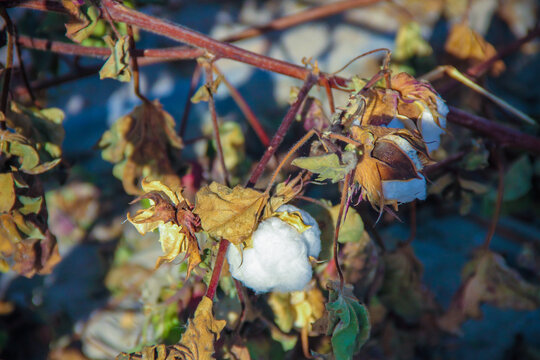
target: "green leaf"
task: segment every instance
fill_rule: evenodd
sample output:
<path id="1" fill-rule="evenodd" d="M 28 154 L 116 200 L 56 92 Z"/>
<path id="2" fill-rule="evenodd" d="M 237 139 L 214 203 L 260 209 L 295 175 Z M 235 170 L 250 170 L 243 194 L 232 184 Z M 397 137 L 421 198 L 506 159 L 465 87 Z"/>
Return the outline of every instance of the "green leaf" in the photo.
<path id="1" fill-rule="evenodd" d="M 43 197 L 39 196 L 40 197 L 32 197 L 24 196 L 20 195 L 22 196 L 18 196 L 18 200 L 22 203 L 22 207 L 18 209 L 21 214 L 26 215 L 33 213 L 33 214 L 37 214 L 40 212 L 43 200 Z"/>
<path id="2" fill-rule="evenodd" d="M 361 217 L 356 210 L 350 207 L 347 213 L 345 220 L 341 225 L 339 233 L 338 241 L 341 243 L 354 242 L 358 242 L 361 238 L 364 231 L 364 226 L 363 221 Z M 336 205 L 330 209 L 330 213 L 332 217 L 334 224 L 336 223 L 338 218 L 340 205 Z"/>
<path id="3" fill-rule="evenodd" d="M 299 157 L 292 161 L 292 165 L 305 169 L 313 173 L 318 174 L 317 181 L 331 180 L 333 183 L 337 183 L 344 178 L 346 174 L 353 170 L 356 164 L 356 156 L 351 152 L 347 152 L 342 156 L 346 164 L 341 164 L 338 156 L 334 153 L 319 156 L 305 157 Z"/>
<path id="4" fill-rule="evenodd" d="M 327 334 L 332 336 L 331 341 L 335 358 L 338 360 L 352 359 L 354 354 L 360 350 L 364 343 L 368 340 L 370 332 L 370 327 L 369 314 L 367 308 L 362 304 L 358 300 L 352 293 L 352 286 L 347 285 L 341 290 L 338 283 L 329 283 L 329 301 L 326 307 L 329 313 L 329 322 Z"/>
<path id="5" fill-rule="evenodd" d="M 505 174 L 504 181 L 504 194 L 503 201 L 510 201 L 518 199 L 528 193 L 532 187 L 533 168 L 529 157 L 525 154 L 513 163 Z M 495 198 L 496 194 L 492 197 Z"/>
<path id="6" fill-rule="evenodd" d="M 99 72 L 100 79 L 108 78 L 112 78 L 123 82 L 127 82 L 131 81 L 131 72 L 129 66 L 130 59 L 129 50 L 129 36 L 124 36 L 115 43 L 110 36 L 106 36 L 105 40 L 111 49 L 111 54 Z"/>

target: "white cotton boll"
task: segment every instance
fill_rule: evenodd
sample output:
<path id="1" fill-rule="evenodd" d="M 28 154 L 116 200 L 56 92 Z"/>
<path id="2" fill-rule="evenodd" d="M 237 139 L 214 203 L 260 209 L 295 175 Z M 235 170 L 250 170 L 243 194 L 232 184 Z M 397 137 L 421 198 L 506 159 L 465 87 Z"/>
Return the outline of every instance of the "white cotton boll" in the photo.
<path id="1" fill-rule="evenodd" d="M 430 110 L 426 108 L 423 112 L 419 121 L 420 125 L 420 130 L 429 152 L 436 150 L 440 144 L 440 136 L 445 132 L 444 130 L 446 127 L 446 117 L 449 111 L 448 107 L 440 97 L 437 97 L 437 110 L 440 115 L 438 119 L 439 124 L 436 123 L 434 118 Z"/>
<path id="2" fill-rule="evenodd" d="M 425 200 L 426 196 L 426 183 L 425 178 L 420 174 L 421 179 L 413 179 L 406 181 L 392 180 L 394 181 L 383 181 L 382 184 L 383 192 L 385 199 L 390 200 L 396 200 L 400 203 L 405 203 L 413 201 L 414 199 Z"/>
<path id="3" fill-rule="evenodd" d="M 307 212 L 292 205 L 281 205 L 277 210 L 277 212 L 299 212 L 302 218 L 304 223 L 311 227 L 304 232 L 300 235 L 308 246 L 308 256 L 318 257 L 321 249 L 321 244 L 320 240 L 321 232 L 317 223 L 315 219 Z"/>
<path id="4" fill-rule="evenodd" d="M 282 206 L 279 211 L 299 211 L 304 221 L 307 225 L 313 224 L 311 228 L 301 234 L 293 227 L 277 217 L 272 217 L 261 222 L 252 235 L 253 247 L 244 250 L 242 255 L 235 246 L 230 246 L 227 252 L 227 258 L 232 276 L 258 293 L 273 291 L 282 292 L 301 291 L 312 278 L 312 269 L 307 256 L 316 256 L 320 251 L 320 231 L 314 219 L 308 214 L 294 207 Z"/>

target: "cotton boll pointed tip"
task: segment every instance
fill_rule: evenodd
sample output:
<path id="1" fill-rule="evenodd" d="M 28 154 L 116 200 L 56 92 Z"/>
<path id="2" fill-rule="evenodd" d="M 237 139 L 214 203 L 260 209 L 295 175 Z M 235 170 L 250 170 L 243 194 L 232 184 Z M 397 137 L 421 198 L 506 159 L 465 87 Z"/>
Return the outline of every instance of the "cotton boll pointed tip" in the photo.
<path id="1" fill-rule="evenodd" d="M 287 292 L 303 290 L 312 277 L 312 271 L 308 256 L 318 256 L 320 249 L 320 230 L 315 220 L 306 212 L 290 205 L 284 205 L 277 210 L 281 212 L 299 212 L 305 224 L 311 227 L 301 233 L 284 221 L 276 217 L 272 217 L 262 221 L 252 235 L 253 246 L 240 252 L 236 247 L 230 246 L 227 252 L 227 258 L 232 276 L 257 293 L 262 293 L 271 291 L 282 292 Z"/>

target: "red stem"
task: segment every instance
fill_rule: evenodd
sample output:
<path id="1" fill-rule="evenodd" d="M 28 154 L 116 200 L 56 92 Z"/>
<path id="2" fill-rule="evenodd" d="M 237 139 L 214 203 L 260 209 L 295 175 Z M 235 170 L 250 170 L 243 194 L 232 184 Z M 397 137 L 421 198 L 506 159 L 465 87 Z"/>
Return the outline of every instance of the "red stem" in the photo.
<path id="1" fill-rule="evenodd" d="M 212 300 L 213 300 L 214 296 L 216 292 L 219 281 L 222 268 L 224 262 L 227 249 L 229 245 L 229 241 L 225 239 L 221 239 L 215 263 L 214 264 L 212 276 L 206 293 L 206 296 Z"/>
<path id="2" fill-rule="evenodd" d="M 270 142 L 270 144 L 263 156 L 257 165 L 246 185 L 246 187 L 253 187 L 263 172 L 268 162 L 274 154 L 284 138 L 288 130 L 292 124 L 298 111 L 299 111 L 301 105 L 312 87 L 317 81 L 317 77 L 309 73 L 309 75 L 298 93 L 297 98 L 286 114 L 281 124 Z"/>
<path id="3" fill-rule="evenodd" d="M 222 76 L 222 80 L 228 89 L 231 96 L 236 103 L 247 120 L 264 146 L 267 148 L 270 142 L 269 138 L 257 117 L 241 94 L 226 78 L 215 66 L 214 68 L 217 74 Z"/>
<path id="4" fill-rule="evenodd" d="M 104 58 L 110 56 L 111 50 L 105 47 L 93 47 L 45 39 L 36 38 L 20 35 L 17 40 L 18 44 L 27 48 L 43 51 L 49 51 L 61 54 L 93 57 L 100 58 Z M 139 57 L 158 58 L 162 60 L 171 60 L 194 59 L 204 54 L 203 50 L 186 46 L 174 47 L 159 49 L 135 49 L 134 56 Z"/>
<path id="5" fill-rule="evenodd" d="M 270 21 L 269 23 L 259 26 L 247 29 L 241 32 L 228 37 L 223 41 L 232 42 L 261 35 L 270 31 L 281 30 L 303 23 L 342 13 L 346 10 L 358 7 L 366 6 L 380 2 L 382 0 L 345 0 L 311 8 L 301 12 Z"/>
<path id="6" fill-rule="evenodd" d="M 535 153 L 540 153 L 540 138 L 525 134 L 511 128 L 478 116 L 470 114 L 464 111 L 451 106 L 449 106 L 450 111 L 447 117 L 449 121 L 468 128 L 480 133 L 485 136 L 492 138 L 500 144 L 504 146 L 508 146 L 525 150 Z"/>

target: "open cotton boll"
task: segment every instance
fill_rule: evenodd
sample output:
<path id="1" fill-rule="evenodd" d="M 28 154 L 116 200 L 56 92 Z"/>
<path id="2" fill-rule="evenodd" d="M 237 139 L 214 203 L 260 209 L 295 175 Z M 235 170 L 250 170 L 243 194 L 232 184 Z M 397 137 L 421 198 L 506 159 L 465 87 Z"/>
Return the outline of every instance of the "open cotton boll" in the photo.
<path id="1" fill-rule="evenodd" d="M 440 115 L 438 119 L 439 124 L 436 123 L 434 118 L 432 112 L 427 108 L 423 111 L 419 122 L 420 126 L 420 130 L 429 152 L 436 150 L 440 144 L 440 136 L 445 132 L 446 126 L 446 117 L 449 111 L 447 106 L 441 98 L 437 95 L 437 111 Z"/>
<path id="2" fill-rule="evenodd" d="M 382 186 L 385 199 L 390 200 L 396 200 L 401 203 L 405 203 L 410 202 L 416 199 L 425 200 L 426 196 L 426 183 L 425 178 L 420 174 L 421 179 L 413 179 L 406 181 L 392 180 L 394 181 L 383 181 Z"/>
<path id="3" fill-rule="evenodd" d="M 412 179 L 405 181 L 399 180 L 383 181 L 382 186 L 384 198 L 388 200 L 395 200 L 401 203 L 405 203 L 410 202 L 416 199 L 424 200 L 426 197 L 426 182 L 424 177 L 419 173 L 420 179 Z M 393 135 L 389 135 L 384 138 L 394 142 L 412 161 L 417 171 L 421 170 L 423 166 L 417 154 L 417 152 L 406 139 Z"/>
<path id="4" fill-rule="evenodd" d="M 308 256 L 318 257 L 321 249 L 321 242 L 320 240 L 321 232 L 317 223 L 315 219 L 307 212 L 292 205 L 281 205 L 277 210 L 277 212 L 299 212 L 301 216 L 303 221 L 307 225 L 311 227 L 304 232 L 300 234 L 304 241 L 308 246 Z"/>
<path id="5" fill-rule="evenodd" d="M 260 293 L 272 291 L 283 292 L 299 291 L 305 287 L 312 277 L 312 271 L 308 256 L 317 256 L 320 251 L 320 231 L 314 219 L 308 213 L 289 205 L 280 207 L 278 211 L 299 211 L 305 224 L 312 227 L 301 233 L 284 221 L 276 217 L 272 217 L 262 221 L 252 235 L 253 246 L 242 253 L 234 246 L 230 246 L 227 252 L 227 258 L 232 276 L 256 292 Z"/>

